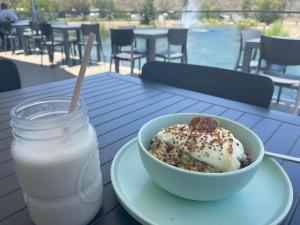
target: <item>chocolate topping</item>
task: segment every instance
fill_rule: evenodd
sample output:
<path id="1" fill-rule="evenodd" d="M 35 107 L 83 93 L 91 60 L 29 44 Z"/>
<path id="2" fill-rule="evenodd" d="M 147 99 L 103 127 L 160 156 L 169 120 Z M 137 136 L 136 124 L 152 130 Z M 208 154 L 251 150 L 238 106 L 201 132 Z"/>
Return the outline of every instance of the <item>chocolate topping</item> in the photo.
<path id="1" fill-rule="evenodd" d="M 214 131 L 215 129 L 219 127 L 219 125 L 218 121 L 210 117 L 195 117 L 190 121 L 189 126 L 192 131 L 205 132 L 209 133 Z"/>

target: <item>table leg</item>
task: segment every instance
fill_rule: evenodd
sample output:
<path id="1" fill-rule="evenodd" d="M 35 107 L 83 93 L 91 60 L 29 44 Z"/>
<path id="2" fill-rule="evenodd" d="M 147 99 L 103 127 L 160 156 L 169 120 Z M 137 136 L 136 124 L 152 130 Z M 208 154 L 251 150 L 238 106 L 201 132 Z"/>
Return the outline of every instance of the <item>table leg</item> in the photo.
<path id="1" fill-rule="evenodd" d="M 78 50 L 80 61 L 82 58 L 81 45 L 79 45 L 80 41 L 81 41 L 80 34 L 80 30 L 77 29 L 76 32 L 76 38 L 78 45 Z M 75 49 L 75 46 L 74 47 Z"/>
<path id="2" fill-rule="evenodd" d="M 64 41 L 64 48 L 66 60 L 66 64 L 70 66 L 71 66 L 70 54 L 69 49 L 69 47 L 68 38 L 69 40 L 68 35 L 68 31 L 66 30 L 63 31 Z"/>
<path id="3" fill-rule="evenodd" d="M 252 53 L 253 48 L 246 43 L 244 51 L 243 59 L 242 68 L 242 72 L 246 72 L 249 73 L 250 71 L 250 65 Z"/>
<path id="4" fill-rule="evenodd" d="M 20 26 L 20 28 L 16 28 L 18 34 L 20 46 L 23 50 L 25 55 L 28 55 L 27 46 L 25 42 L 25 39 L 23 35 L 24 29 L 25 28 L 21 28 Z"/>
<path id="5" fill-rule="evenodd" d="M 155 61 L 156 45 L 156 39 L 152 38 L 148 38 L 150 39 L 147 39 L 147 62 L 151 61 Z"/>

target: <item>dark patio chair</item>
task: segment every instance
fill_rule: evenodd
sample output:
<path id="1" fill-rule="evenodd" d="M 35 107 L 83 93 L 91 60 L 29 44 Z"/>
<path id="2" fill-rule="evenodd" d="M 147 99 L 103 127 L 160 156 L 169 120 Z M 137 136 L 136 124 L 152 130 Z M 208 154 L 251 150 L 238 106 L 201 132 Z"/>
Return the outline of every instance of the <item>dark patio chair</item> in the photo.
<path id="1" fill-rule="evenodd" d="M 134 52 L 136 53 L 145 54 L 147 53 L 147 49 L 146 48 L 142 48 L 138 47 L 137 39 L 139 39 L 135 37 L 134 42 Z M 136 26 L 132 25 L 129 25 L 125 26 L 119 26 L 118 29 L 130 29 L 135 30 L 136 28 Z M 146 43 L 145 44 L 146 46 Z"/>
<path id="2" fill-rule="evenodd" d="M 12 26 L 11 24 L 13 23 L 9 22 L 1 22 L 0 27 L 2 32 L 4 36 L 3 42 L 3 46 L 2 46 L 4 51 L 7 51 L 10 47 L 13 55 L 14 54 L 16 49 L 16 42 L 18 38 L 15 32 L 13 32 Z"/>
<path id="3" fill-rule="evenodd" d="M 14 62 L 6 59 L 0 59 L 0 71 L 1 77 L 0 88 L 0 92 L 10 91 L 11 90 L 20 89 L 21 87 L 21 85 L 19 73 L 17 67 Z"/>
<path id="4" fill-rule="evenodd" d="M 194 91 L 229 99 L 245 103 L 262 107 L 268 107 L 272 98 L 274 87 L 272 80 L 266 77 L 257 75 L 249 74 L 237 71 L 211 67 L 194 65 L 153 61 L 145 64 L 142 70 L 141 79 L 156 82 Z"/>
<path id="5" fill-rule="evenodd" d="M 177 59 L 181 59 L 181 63 L 187 63 L 187 41 L 188 29 L 169 29 L 168 32 L 168 46 L 167 50 L 157 53 L 156 56 L 157 57 L 163 58 L 164 61 L 168 61 L 169 62 L 172 60 Z M 171 46 L 181 46 L 181 52 L 172 51 L 171 48 Z"/>
<path id="6" fill-rule="evenodd" d="M 38 23 L 34 21 L 30 21 L 29 24 L 30 30 L 25 30 L 22 34 L 24 38 L 24 42 L 25 46 L 24 46 L 30 54 L 32 52 L 31 47 L 30 41 L 32 40 L 34 49 L 35 52 L 37 48 L 40 49 L 41 47 L 41 42 L 43 37 L 42 36 L 39 23 Z"/>
<path id="7" fill-rule="evenodd" d="M 110 64 L 110 72 L 111 70 L 112 62 L 114 59 L 115 63 L 115 68 L 116 72 L 119 72 L 119 61 L 124 60 L 124 61 L 128 61 L 130 62 L 131 70 L 131 74 L 133 74 L 133 72 L 135 60 L 138 60 L 139 65 L 139 69 L 140 71 L 141 62 L 141 58 L 145 57 L 147 55 L 134 52 L 134 33 L 132 29 L 111 29 L 111 48 L 112 48 Z M 122 51 L 122 47 L 130 47 L 130 51 Z"/>
<path id="8" fill-rule="evenodd" d="M 252 39 L 260 38 L 261 36 L 261 32 L 262 31 L 250 29 L 252 30 L 244 30 L 240 31 L 240 47 L 239 51 L 238 56 L 235 67 L 235 70 L 241 69 L 243 67 L 242 62 L 242 57 L 244 54 L 244 53 L 246 42 Z M 257 66 L 258 65 L 258 61 L 256 60 L 255 59 L 257 55 L 257 49 L 255 49 L 252 55 L 252 57 L 250 63 L 250 69 L 255 69 Z"/>
<path id="9" fill-rule="evenodd" d="M 299 76 L 290 75 L 286 73 L 287 66 L 295 66 L 300 65 L 300 39 L 280 38 L 262 36 L 261 39 L 260 53 L 260 57 L 258 67 L 256 72 L 268 77 L 271 78 L 276 86 L 279 86 L 279 90 L 277 98 L 277 104 L 280 100 L 281 93 L 283 87 L 297 90 L 297 94 L 296 103 L 300 103 L 300 80 Z M 262 65 L 263 61 L 268 65 L 276 64 L 283 67 L 282 71 L 276 71 L 272 70 L 269 66 L 263 67 Z"/>
<path id="10" fill-rule="evenodd" d="M 62 58 L 63 60 L 63 47 L 64 43 L 63 40 L 55 40 L 53 30 L 51 25 L 46 22 L 43 22 L 39 24 L 42 36 L 41 45 L 41 64 L 43 67 L 43 59 L 44 47 L 47 47 L 48 51 L 49 59 L 52 65 L 53 66 L 55 47 L 60 47 Z"/>
<path id="11" fill-rule="evenodd" d="M 86 46 L 88 37 L 91 32 L 95 34 L 96 36 L 95 40 L 93 44 L 95 46 L 96 46 L 97 57 L 97 61 L 101 61 L 101 53 L 102 55 L 102 61 L 105 62 L 105 56 L 103 51 L 101 39 L 100 34 L 100 29 L 99 24 L 82 24 L 81 27 L 82 37 L 82 41 L 78 43 L 79 47 L 79 52 L 80 60 L 82 57 L 82 46 Z"/>

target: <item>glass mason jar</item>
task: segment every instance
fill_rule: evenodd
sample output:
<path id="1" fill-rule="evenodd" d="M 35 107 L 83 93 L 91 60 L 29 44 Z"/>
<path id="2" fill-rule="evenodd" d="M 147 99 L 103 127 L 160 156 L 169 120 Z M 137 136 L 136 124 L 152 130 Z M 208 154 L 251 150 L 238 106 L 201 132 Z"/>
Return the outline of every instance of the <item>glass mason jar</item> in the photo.
<path id="1" fill-rule="evenodd" d="M 100 168 L 98 145 L 96 133 L 94 128 L 89 122 L 86 107 L 83 101 L 79 100 L 75 111 L 70 113 L 68 111 L 71 99 L 67 97 L 42 97 L 23 102 L 12 109 L 11 114 L 11 124 L 14 138 L 11 147 L 11 151 L 17 175 L 24 194 L 24 198 L 28 207 L 29 213 L 34 223 L 38 225 L 64 225 L 68 224 L 77 225 L 81 225 L 86 224 L 93 219 L 101 207 L 102 199 L 102 178 Z"/>

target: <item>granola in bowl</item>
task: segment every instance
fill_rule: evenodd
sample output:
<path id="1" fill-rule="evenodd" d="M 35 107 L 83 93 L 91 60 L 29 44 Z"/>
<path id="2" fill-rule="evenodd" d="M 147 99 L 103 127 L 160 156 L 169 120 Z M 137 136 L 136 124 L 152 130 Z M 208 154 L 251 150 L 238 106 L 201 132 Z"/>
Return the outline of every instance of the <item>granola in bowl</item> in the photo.
<path id="1" fill-rule="evenodd" d="M 235 138 L 231 132 L 221 127 L 216 119 L 209 117 L 193 117 L 189 124 L 175 124 L 165 128 L 163 128 L 153 137 L 149 148 L 149 152 L 158 159 L 170 165 L 187 170 L 199 172 L 214 173 L 218 173 L 237 170 L 250 164 L 251 160 L 245 151 L 241 142 Z"/>

